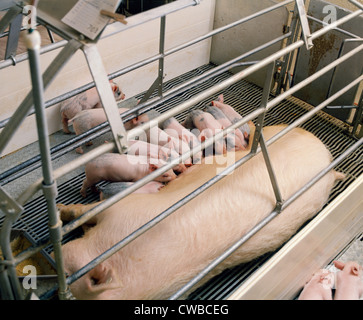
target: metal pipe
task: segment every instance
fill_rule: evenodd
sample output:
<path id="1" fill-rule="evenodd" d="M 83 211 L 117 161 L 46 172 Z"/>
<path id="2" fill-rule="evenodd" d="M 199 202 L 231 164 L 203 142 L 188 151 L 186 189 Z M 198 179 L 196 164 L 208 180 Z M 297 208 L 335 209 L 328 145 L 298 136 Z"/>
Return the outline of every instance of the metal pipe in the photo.
<path id="1" fill-rule="evenodd" d="M 21 53 L 23 54 L 16 55 L 14 59 L 10 59 L 4 60 L 0 62 L 0 70 L 10 66 L 13 66 L 15 61 L 15 64 L 24 61 L 28 59 L 28 53 Z M 41 54 L 47 53 L 65 46 L 67 44 L 67 40 L 63 40 L 57 42 L 41 48 L 40 51 Z"/>
<path id="2" fill-rule="evenodd" d="M 56 264 L 57 274 L 58 272 L 59 296 L 62 300 L 66 295 L 67 287 L 65 277 L 65 273 L 61 245 L 62 236 L 61 231 L 62 222 L 60 219 L 56 205 L 55 200 L 57 193 L 57 189 L 55 181 L 52 176 L 52 170 L 49 140 L 48 137 L 48 129 L 45 112 L 43 90 L 44 90 L 39 53 L 41 40 L 40 34 L 35 30 L 27 34 L 27 42 L 29 58 L 31 80 L 32 80 L 34 106 L 36 114 L 36 120 L 39 140 L 39 144 L 42 161 L 43 185 L 43 191 L 47 204 L 49 224 L 49 229 L 50 237 L 53 247 Z"/>
<path id="3" fill-rule="evenodd" d="M 363 10 L 363 5 L 357 1 L 355 0 L 347 0 L 359 8 Z"/>
<path id="4" fill-rule="evenodd" d="M 275 210 L 271 212 L 271 213 L 248 232 L 239 240 L 221 255 L 214 260 L 195 277 L 187 284 L 180 289 L 173 295 L 168 300 L 174 300 L 178 298 L 184 294 L 188 291 L 197 283 L 201 280 L 212 270 L 219 264 L 229 257 L 232 254 L 243 244 L 259 231 L 279 214 L 279 210 Z M 314 184 L 343 160 L 348 155 L 358 148 L 359 146 L 363 144 L 363 138 L 362 138 L 348 149 L 331 163 L 327 168 L 323 170 L 312 179 L 301 189 L 293 195 L 286 200 L 282 207 L 282 210 L 289 206 L 293 201 L 303 193 L 305 192 Z"/>
<path id="5" fill-rule="evenodd" d="M 344 34 L 345 35 L 349 36 L 347 37 L 355 38 L 359 39 L 360 37 L 359 36 L 349 32 L 343 29 L 339 28 L 335 28 L 334 30 Z M 314 17 L 308 15 L 307 17 L 311 20 L 318 23 L 323 25 L 324 26 L 328 25 L 328 23 L 326 23 Z"/>
<path id="6" fill-rule="evenodd" d="M 3 263 L 6 263 L 7 266 L 6 269 L 1 277 L 8 276 L 8 280 L 6 285 L 11 284 L 11 288 L 13 289 L 13 292 L 9 291 L 8 294 L 13 297 L 17 300 L 23 300 L 23 295 L 21 287 L 16 273 L 14 257 L 12 251 L 10 242 L 11 230 L 13 224 L 16 220 L 18 216 L 7 215 L 4 220 L 1 230 L 0 235 L 0 243 L 4 259 Z"/>

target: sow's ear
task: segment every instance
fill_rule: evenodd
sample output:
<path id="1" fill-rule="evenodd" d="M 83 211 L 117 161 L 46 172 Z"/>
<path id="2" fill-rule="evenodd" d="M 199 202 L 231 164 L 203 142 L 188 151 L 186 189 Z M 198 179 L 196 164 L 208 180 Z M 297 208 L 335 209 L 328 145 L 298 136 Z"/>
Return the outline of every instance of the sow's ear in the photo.
<path id="1" fill-rule="evenodd" d="M 120 286 L 116 279 L 113 269 L 109 266 L 104 263 L 102 263 L 98 265 L 88 273 L 90 282 L 89 283 L 89 289 L 92 293 L 96 293 L 98 294 L 106 290 L 116 289 L 116 288 Z"/>

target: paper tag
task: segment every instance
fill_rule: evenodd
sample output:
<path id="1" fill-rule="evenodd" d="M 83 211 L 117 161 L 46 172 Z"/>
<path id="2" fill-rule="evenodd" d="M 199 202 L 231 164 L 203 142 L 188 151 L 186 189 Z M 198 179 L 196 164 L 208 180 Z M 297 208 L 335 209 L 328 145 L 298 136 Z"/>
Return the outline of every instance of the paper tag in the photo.
<path id="1" fill-rule="evenodd" d="M 79 0 L 69 12 L 65 15 L 61 21 L 89 38 L 93 40 L 97 37 L 107 24 L 110 18 L 104 16 L 100 14 L 101 9 L 109 11 L 115 12 L 119 1 L 117 0 Z"/>

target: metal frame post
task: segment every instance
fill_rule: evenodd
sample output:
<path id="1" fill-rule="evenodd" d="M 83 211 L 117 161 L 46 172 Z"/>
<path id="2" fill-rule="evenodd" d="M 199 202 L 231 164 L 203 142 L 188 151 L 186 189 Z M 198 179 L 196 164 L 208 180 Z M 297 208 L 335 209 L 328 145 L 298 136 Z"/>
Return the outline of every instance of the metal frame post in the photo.
<path id="1" fill-rule="evenodd" d="M 265 82 L 262 95 L 260 106 L 261 109 L 264 109 L 264 112 L 259 116 L 257 120 L 255 132 L 253 142 L 251 149 L 251 153 L 256 153 L 257 148 L 260 141 L 260 139 L 262 132 L 265 115 L 267 110 L 267 106 L 273 80 L 273 77 L 275 69 L 275 61 L 274 61 L 267 66 L 267 69 Z"/>
<path id="2" fill-rule="evenodd" d="M 119 153 L 124 153 L 127 149 L 127 135 L 122 121 L 119 114 L 118 107 L 109 83 L 108 77 L 103 65 L 102 59 L 100 55 L 96 45 L 92 44 L 93 45 L 85 45 L 81 48 L 86 58 L 88 65 L 96 86 L 99 96 L 107 117 Z"/>
<path id="3" fill-rule="evenodd" d="M 162 98 L 163 90 L 164 66 L 165 52 L 165 43 L 166 21 L 166 16 L 162 16 L 160 19 L 160 28 L 159 49 L 159 55 L 158 76 L 157 78 L 150 87 L 141 99 L 139 104 L 141 104 L 147 101 L 154 92 L 156 88 L 158 91 L 158 96 Z"/>
<path id="4" fill-rule="evenodd" d="M 28 39 L 33 42 L 32 47 L 28 47 L 29 61 L 33 92 L 33 96 L 36 118 L 37 127 L 42 165 L 42 171 L 44 180 L 42 185 L 45 198 L 47 203 L 49 223 L 49 232 L 53 247 L 58 277 L 59 290 L 58 294 L 61 300 L 68 296 L 70 291 L 67 287 L 62 252 L 61 253 L 62 229 L 62 223 L 56 205 L 55 199 L 57 195 L 57 190 L 56 183 L 53 177 L 47 122 L 44 105 L 44 91 L 43 80 L 41 75 L 40 56 L 40 36 L 37 30 L 31 32 L 27 35 Z"/>
<path id="5" fill-rule="evenodd" d="M 23 17 L 22 14 L 18 14 L 12 21 L 10 24 L 9 29 L 8 39 L 6 49 L 5 56 L 4 60 L 15 56 L 18 46 L 18 41 L 19 39 L 22 22 Z"/>
<path id="6" fill-rule="evenodd" d="M 310 29 L 305 8 L 304 0 L 296 0 L 296 4 L 298 9 L 300 21 L 301 26 L 304 40 L 307 50 L 310 50 L 313 46 Z"/>

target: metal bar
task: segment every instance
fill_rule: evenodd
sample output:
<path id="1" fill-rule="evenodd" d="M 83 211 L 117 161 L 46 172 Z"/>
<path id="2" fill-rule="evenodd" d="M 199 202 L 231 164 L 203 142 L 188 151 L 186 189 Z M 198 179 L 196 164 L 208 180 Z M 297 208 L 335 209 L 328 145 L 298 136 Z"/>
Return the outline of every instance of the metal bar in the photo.
<path id="1" fill-rule="evenodd" d="M 48 137 L 48 129 L 44 107 L 43 84 L 41 73 L 41 69 L 39 53 L 40 47 L 40 35 L 36 30 L 27 35 L 28 39 L 27 44 L 31 43 L 31 47 L 28 48 L 31 79 L 32 81 L 34 105 L 35 109 L 40 151 L 42 159 L 43 187 L 44 194 L 47 204 L 49 223 L 49 232 L 54 251 L 56 266 L 58 274 L 59 296 L 62 300 L 66 295 L 67 287 L 65 278 L 63 258 L 61 248 L 61 242 L 62 238 L 61 229 L 62 222 L 59 216 L 55 201 L 57 190 L 56 184 L 52 176 L 52 169 L 49 140 Z"/>
<path id="2" fill-rule="evenodd" d="M 7 59 L 15 55 L 18 47 L 18 44 L 22 22 L 23 17 L 22 14 L 18 14 L 13 20 L 10 24 L 9 34 L 8 35 L 7 44 L 5 54 L 5 58 L 3 59 Z"/>
<path id="3" fill-rule="evenodd" d="M 340 28 L 335 28 L 334 30 L 339 32 L 351 38 L 360 38 L 359 36 L 345 30 Z M 328 25 L 328 23 L 326 23 L 314 17 L 307 15 L 308 19 L 323 25 L 324 26 Z"/>
<path id="4" fill-rule="evenodd" d="M 273 210 L 267 217 L 261 221 L 253 228 L 248 232 L 239 240 L 221 255 L 214 260 L 195 277 L 187 284 L 170 297 L 169 300 L 175 300 L 181 296 L 189 290 L 197 283 L 201 280 L 212 270 L 219 264 L 229 257 L 232 254 L 243 244 L 272 220 L 279 214 L 278 210 Z M 283 205 L 282 210 L 288 206 L 298 197 L 305 192 L 314 184 L 343 160 L 347 156 L 354 151 L 361 145 L 363 144 L 363 138 L 362 138 L 332 162 L 327 168 L 323 170 L 312 179 L 301 189 L 285 201 Z"/>
<path id="5" fill-rule="evenodd" d="M 262 95 L 260 106 L 262 108 L 265 110 L 265 112 L 260 115 L 257 120 L 255 132 L 251 149 L 251 152 L 254 153 L 256 152 L 258 144 L 260 141 L 260 139 L 264 122 L 266 111 L 267 104 L 269 99 L 272 83 L 275 67 L 275 61 L 269 65 L 266 73 L 266 77 Z"/>
<path id="6" fill-rule="evenodd" d="M 282 59 L 283 63 L 280 73 L 280 80 L 276 89 L 276 94 L 280 94 L 282 90 L 286 90 L 287 86 L 288 76 L 285 74 L 289 74 L 291 67 L 293 63 L 293 54 L 294 53 L 290 52 Z M 298 39 L 298 14 L 296 6 L 295 7 L 293 13 L 292 20 L 290 24 L 290 31 L 291 37 L 289 37 L 286 46 L 288 46 Z"/>
<path id="7" fill-rule="evenodd" d="M 10 8 L 2 18 L 1 20 L 0 18 L 0 33 L 1 35 L 10 24 L 18 15 L 22 13 L 22 8 L 18 6 L 14 6 Z"/>
<path id="8" fill-rule="evenodd" d="M 11 59 L 3 60 L 5 61 L 0 61 L 0 70 L 16 64 L 16 63 L 24 61 L 28 59 L 28 52 L 17 55 Z M 42 54 L 58 49 L 67 45 L 68 41 L 64 40 L 57 42 L 53 44 L 48 45 L 41 48 L 40 53 Z"/>
<path id="9" fill-rule="evenodd" d="M 159 60 L 158 78 L 159 80 L 158 91 L 158 95 L 161 97 L 163 93 L 163 88 L 164 68 L 164 60 L 165 46 L 166 20 L 166 16 L 162 16 L 160 20 L 160 35 L 159 52 L 161 56 Z"/>
<path id="10" fill-rule="evenodd" d="M 118 149 L 119 153 L 123 153 L 127 147 L 127 143 L 126 138 L 127 134 L 120 117 L 117 104 L 112 91 L 110 87 L 108 77 L 103 65 L 102 59 L 99 53 L 96 45 L 92 45 L 88 46 L 83 46 L 83 51 L 87 60 L 88 64 L 90 70 L 98 91 L 100 99 L 107 117 L 107 119 L 110 125 L 114 140 Z"/>
<path id="11" fill-rule="evenodd" d="M 329 31 L 336 29 L 338 26 L 347 22 L 356 17 L 357 17 L 363 13 L 363 10 L 357 10 L 336 21 L 331 23 L 323 28 L 315 32 L 311 35 L 311 39 L 314 40 L 317 38 L 318 38 Z"/>
<path id="12" fill-rule="evenodd" d="M 17 300 L 23 300 L 23 295 L 22 291 L 16 272 L 13 254 L 11 249 L 10 240 L 11 229 L 14 222 L 16 221 L 17 215 L 7 215 L 4 220 L 0 234 L 0 242 L 3 256 L 5 260 L 1 262 L 7 265 L 6 269 L 2 267 L 3 273 L 1 276 L 2 279 L 8 276 L 8 281 L 6 282 L 6 286 L 11 286 L 12 290 L 6 293 L 10 296 L 13 296 Z"/>
<path id="13" fill-rule="evenodd" d="M 347 0 L 356 6 L 360 9 L 363 10 L 363 4 L 362 4 L 355 0 Z"/>
<path id="14" fill-rule="evenodd" d="M 159 54 L 160 58 L 159 59 L 158 76 L 157 78 L 148 90 L 140 101 L 140 105 L 141 104 L 147 101 L 151 95 L 152 95 L 156 88 L 158 89 L 158 96 L 162 97 L 163 89 L 164 67 L 164 59 L 165 55 L 164 53 L 165 49 L 165 45 L 166 17 L 162 16 L 160 20 L 160 28 L 159 49 Z"/>
<path id="15" fill-rule="evenodd" d="M 159 88 L 160 82 L 159 76 L 149 88 L 140 101 L 140 105 L 141 104 L 147 101 L 154 92 L 156 88 Z"/>
<path id="16" fill-rule="evenodd" d="M 355 135 L 357 135 L 359 138 L 359 134 L 357 134 L 358 125 L 361 123 L 363 110 L 363 92 L 362 90 L 358 106 L 358 107 L 355 112 L 356 112 L 354 117 L 353 124 L 352 134 Z M 363 128 L 361 128 L 361 132 L 363 132 Z"/>
<path id="17" fill-rule="evenodd" d="M 262 152 L 268 172 L 275 196 L 276 200 L 276 209 L 275 209 L 278 213 L 281 212 L 282 204 L 283 204 L 283 200 L 277 180 L 276 176 L 274 172 L 273 168 L 268 151 L 263 134 L 261 131 L 260 138 L 260 144 Z"/>
<path id="18" fill-rule="evenodd" d="M 7 275 L 7 272 L 4 265 L 2 264 L 3 260 L 0 259 L 0 293 L 3 301 L 4 300 L 14 300 L 15 298 L 12 291 L 11 285 L 9 279 Z"/>
<path id="19" fill-rule="evenodd" d="M 26 117 L 33 104 L 33 99 L 31 91 L 26 97 L 10 119 L 6 126 L 2 131 L 0 135 L 0 155 L 7 143 L 8 143 L 18 127 L 23 121 Z M 80 44 L 72 40 L 59 54 L 45 72 L 43 76 L 44 89 L 46 89 L 49 85 L 56 75 L 68 60 L 79 48 Z"/>
<path id="20" fill-rule="evenodd" d="M 296 0 L 296 4 L 298 9 L 300 21 L 301 26 L 305 44 L 307 49 L 308 50 L 309 50 L 313 47 L 313 43 L 311 37 L 310 29 L 309 26 L 306 12 L 305 7 L 304 0 Z"/>

